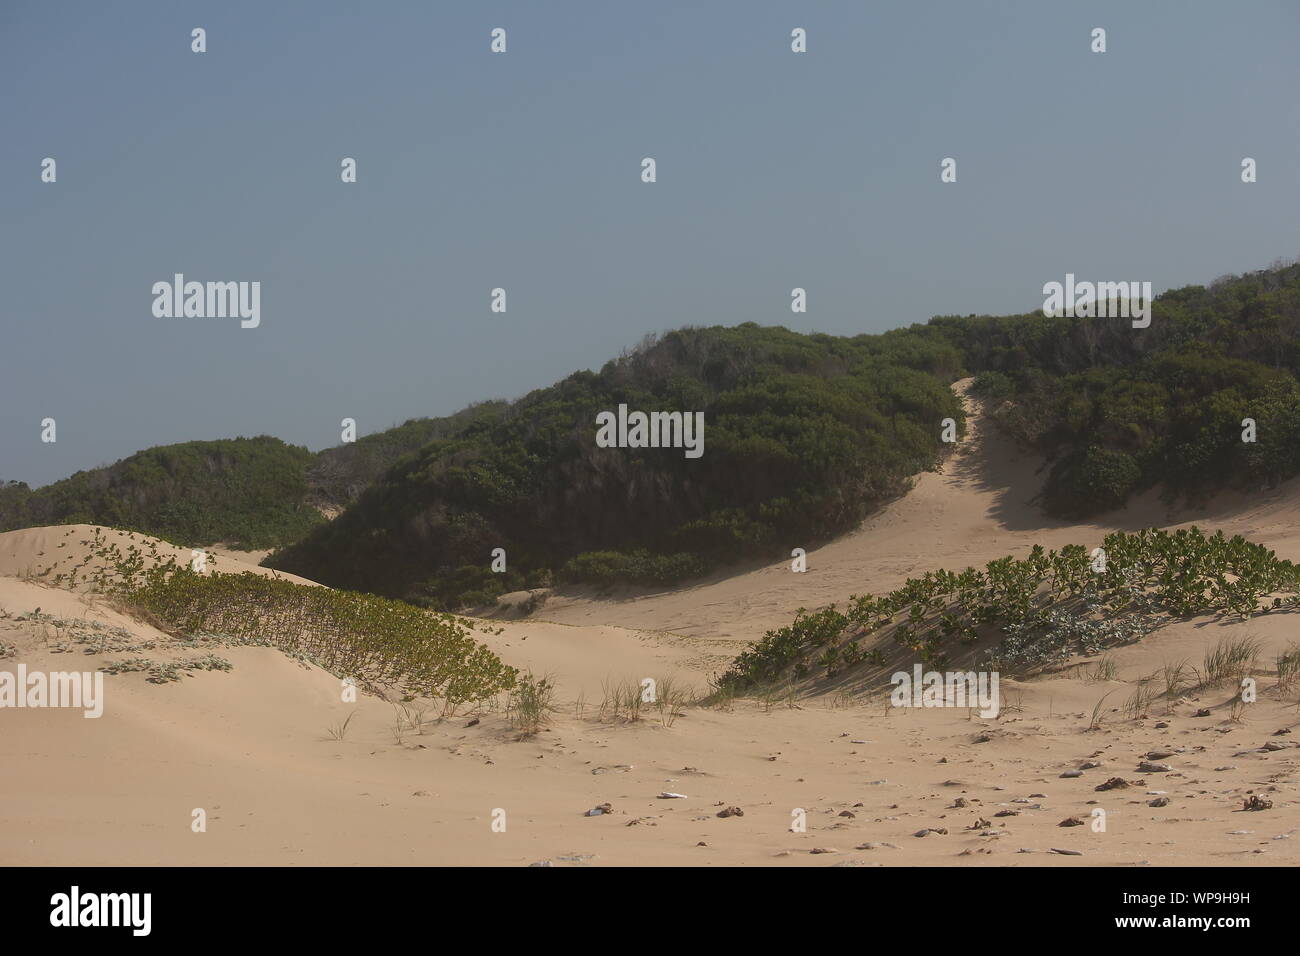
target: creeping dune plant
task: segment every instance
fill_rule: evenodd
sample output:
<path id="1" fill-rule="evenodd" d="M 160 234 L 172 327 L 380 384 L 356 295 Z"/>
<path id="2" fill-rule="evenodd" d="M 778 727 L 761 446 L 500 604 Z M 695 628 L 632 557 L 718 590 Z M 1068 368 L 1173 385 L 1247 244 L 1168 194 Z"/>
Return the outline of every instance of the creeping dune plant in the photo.
<path id="1" fill-rule="evenodd" d="M 1118 531 L 1104 538 L 1105 569 L 1097 571 L 1091 552 L 1076 544 L 1049 553 L 1036 545 L 1026 559 L 999 558 L 980 570 L 928 572 L 884 596 L 853 597 L 845 612 L 833 605 L 814 612 L 800 609 L 793 624 L 771 631 L 737 657 L 718 682 L 737 691 L 773 683 L 783 677 L 804 678 L 821 666 L 829 676 L 865 660 L 878 667 L 881 655 L 866 651 L 866 638 L 886 634 L 925 663 L 940 667 L 946 665 L 946 648 L 993 635 L 1002 639 L 987 655 L 986 664 L 1010 671 L 1027 670 L 1058 662 L 1075 653 L 1094 654 L 1141 637 L 1168 619 L 1213 614 L 1244 617 L 1297 605 L 1300 569 L 1262 546 L 1220 533 L 1208 536 L 1195 527 L 1172 531 L 1150 529 L 1131 534 Z"/>

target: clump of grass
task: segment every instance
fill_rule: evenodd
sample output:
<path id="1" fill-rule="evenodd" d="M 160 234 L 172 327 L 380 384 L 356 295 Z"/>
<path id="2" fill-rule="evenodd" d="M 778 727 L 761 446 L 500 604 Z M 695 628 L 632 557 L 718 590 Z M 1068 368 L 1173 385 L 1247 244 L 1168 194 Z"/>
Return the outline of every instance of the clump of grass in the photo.
<path id="1" fill-rule="evenodd" d="M 708 678 L 708 692 L 696 701 L 699 706 L 714 709 L 723 712 L 732 712 L 735 702 L 747 689 L 747 685 L 731 679 L 726 675 L 711 674 Z M 784 695 L 775 690 L 779 683 L 774 680 L 756 682 L 755 686 L 761 688 L 759 698 L 769 709 L 772 704 L 784 697 L 791 707 L 796 706 L 793 702 L 795 694 L 792 683 L 786 685 L 787 690 Z"/>
<path id="2" fill-rule="evenodd" d="M 554 681 L 550 675 L 537 677 L 530 671 L 519 676 L 510 694 L 507 711 L 512 727 L 521 731 L 523 736 L 530 736 L 538 732 L 554 710 Z"/>
<path id="3" fill-rule="evenodd" d="M 1099 730 L 1102 726 L 1104 719 L 1102 715 L 1102 706 L 1106 699 L 1115 692 L 1111 691 L 1104 695 L 1094 704 L 1088 730 L 1093 731 Z"/>
<path id="4" fill-rule="evenodd" d="M 1023 692 L 1011 691 L 1003 695 L 1003 699 L 999 709 L 999 718 L 1002 714 L 1017 713 L 1023 713 Z"/>
<path id="5" fill-rule="evenodd" d="M 345 738 L 352 720 L 355 715 L 356 711 L 352 711 L 346 719 L 327 728 L 327 732 L 332 739 L 341 741 Z"/>
<path id="6" fill-rule="evenodd" d="M 1176 697 L 1185 689 L 1193 685 L 1193 679 L 1187 661 L 1185 659 L 1175 662 L 1165 661 L 1159 674 L 1165 687 L 1164 695 L 1167 700 L 1171 700 Z"/>
<path id="7" fill-rule="evenodd" d="M 1260 641 L 1249 634 L 1238 638 L 1228 637 L 1221 639 L 1213 649 L 1206 652 L 1204 660 L 1204 670 L 1201 675 L 1201 687 L 1213 687 L 1229 681 L 1236 682 L 1253 672 L 1256 668 L 1260 651 Z"/>
<path id="8" fill-rule="evenodd" d="M 687 705 L 694 697 L 693 691 L 678 682 L 676 678 L 670 676 L 658 680 L 656 687 L 656 697 L 654 704 L 658 712 L 661 724 L 665 727 L 671 727 L 680 713 L 680 709 Z"/>
<path id="9" fill-rule="evenodd" d="M 1289 690 L 1300 676 L 1300 647 L 1291 642 L 1286 650 L 1276 656 L 1275 660 L 1277 672 L 1278 686 L 1283 691 Z"/>
<path id="10" fill-rule="evenodd" d="M 423 735 L 423 726 L 426 721 L 425 715 L 427 708 L 414 701 L 405 701 L 395 705 L 397 725 L 414 731 L 418 734 Z"/>
<path id="11" fill-rule="evenodd" d="M 781 703 L 790 709 L 797 708 L 797 691 L 793 682 L 774 682 L 760 686 L 754 696 L 762 704 L 765 713 L 770 713 L 773 707 Z M 723 705 L 724 709 L 729 709 L 734 696 L 734 688 L 728 685 L 714 689 L 712 694 L 706 699 L 706 703 Z"/>
<path id="12" fill-rule="evenodd" d="M 1150 705 L 1158 696 L 1154 685 L 1154 678 L 1144 678 L 1139 683 L 1123 706 L 1123 710 L 1128 719 L 1135 720 L 1147 716 Z"/>
<path id="13" fill-rule="evenodd" d="M 598 719 L 616 721 L 635 722 L 641 720 L 641 709 L 644 702 L 641 682 L 625 679 L 614 681 L 607 678 L 602 683 L 602 699 L 598 712 Z"/>
<path id="14" fill-rule="evenodd" d="M 845 689 L 836 692 L 831 698 L 830 703 L 831 709 L 848 709 L 854 707 L 858 704 L 858 700 L 852 691 Z"/>
<path id="15" fill-rule="evenodd" d="M 1086 679 L 1091 682 L 1104 682 L 1116 680 L 1118 676 L 1118 665 L 1113 659 L 1107 656 L 1103 656 L 1098 660 L 1090 671 L 1086 672 Z"/>

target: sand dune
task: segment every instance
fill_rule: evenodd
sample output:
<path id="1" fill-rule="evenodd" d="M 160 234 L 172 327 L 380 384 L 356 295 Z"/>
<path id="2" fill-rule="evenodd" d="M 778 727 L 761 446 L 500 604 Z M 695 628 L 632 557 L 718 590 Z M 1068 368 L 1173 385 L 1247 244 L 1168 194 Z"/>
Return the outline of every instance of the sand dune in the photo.
<path id="1" fill-rule="evenodd" d="M 1043 479 L 1041 460 L 1019 448 L 984 419 L 981 405 L 969 397 L 970 378 L 953 386 L 967 398 L 968 434 L 938 473 L 921 474 L 910 492 L 882 508 L 851 533 L 815 549 L 795 540 L 789 546 L 808 549 L 806 574 L 792 573 L 789 559 L 739 574 L 719 574 L 700 584 L 675 590 L 604 598 L 592 594 L 552 597 L 540 617 L 572 624 L 599 622 L 635 628 L 651 628 L 723 643 L 722 654 L 790 621 L 799 607 L 814 608 L 846 600 L 850 594 L 880 593 L 893 589 L 914 575 L 939 568 L 959 570 L 1010 554 L 1024 556 L 1036 543 L 1050 549 L 1073 543 L 1095 547 L 1110 531 L 1193 525 L 1240 534 L 1276 550 L 1279 556 L 1300 562 L 1300 478 L 1256 496 L 1226 493 L 1203 507 L 1166 508 L 1152 492 L 1098 522 L 1069 523 L 1046 518 L 1034 503 Z"/>
<path id="2" fill-rule="evenodd" d="M 1247 536 L 1300 559 L 1300 498 L 1293 483 L 1261 497 L 1223 497 L 1201 512 L 1168 513 L 1151 497 L 1099 524 L 1045 522 L 1032 505 L 1038 464 L 972 417 L 971 436 L 945 465 L 850 534 L 810 553 L 808 574 L 793 574 L 785 562 L 666 593 L 607 599 L 573 596 L 552 599 L 532 620 L 481 623 L 475 635 L 511 664 L 557 677 L 560 708 L 544 731 L 522 741 L 499 710 L 441 720 L 431 710 L 419 731 L 395 728 L 395 705 L 370 695 L 346 704 L 338 678 L 266 647 L 223 647 L 232 671 L 195 671 L 178 682 L 155 684 L 138 672 L 109 675 L 104 716 L 90 721 L 74 710 L 0 710 L 0 863 L 40 864 L 899 865 L 1170 865 L 1232 863 L 1295 865 L 1300 857 L 1296 795 L 1300 732 L 1295 697 L 1277 694 L 1263 675 L 1261 701 L 1233 715 L 1229 688 L 1195 691 L 1152 705 L 1142 720 L 1122 713 L 1137 680 L 1171 660 L 1200 658 L 1223 634 L 1252 633 L 1270 655 L 1293 638 L 1293 615 L 1269 615 L 1247 623 L 1182 622 L 1109 654 L 1117 672 L 1097 681 L 1083 668 L 1039 680 L 1003 683 L 1004 709 L 997 720 L 981 720 L 965 710 L 893 710 L 879 694 L 682 708 L 674 718 L 650 711 L 634 724 L 600 718 L 604 683 L 671 676 L 699 687 L 748 641 L 791 619 L 795 610 L 889 588 L 926 569 L 972 565 L 1040 544 L 1095 543 L 1110 529 L 1197 522 Z M 0 669 L 80 670 L 135 653 L 170 661 L 194 654 L 91 592 L 54 586 L 46 564 L 77 565 L 93 528 L 76 526 L 0 534 L 0 649 L 14 647 Z M 216 570 L 269 572 L 220 553 Z M 1150 753 L 1167 753 L 1168 772 L 1138 770 Z M 1262 813 L 1241 810 L 1252 793 L 1274 804 Z M 196 808 L 206 813 L 206 833 L 191 829 Z M 1092 827 L 1096 809 L 1105 811 L 1105 831 Z M 342 740 L 329 733 L 352 716 Z M 802 810 L 807 832 L 790 832 Z M 1127 787 L 1097 790 L 1115 776 Z"/>
<path id="3" fill-rule="evenodd" d="M 83 585 L 99 570 L 109 568 L 110 563 L 97 553 L 92 543 L 98 539 L 104 547 L 117 547 L 124 555 L 132 546 L 157 557 L 157 564 L 173 558 L 179 565 L 192 565 L 193 549 L 182 547 L 142 534 L 84 524 L 75 524 L 29 529 L 0 533 L 0 575 L 20 577 L 52 583 L 56 574 L 68 575 L 75 569 Z M 250 573 L 311 585 L 316 584 L 306 578 L 258 566 L 255 554 L 215 548 L 205 549 L 204 573 Z"/>

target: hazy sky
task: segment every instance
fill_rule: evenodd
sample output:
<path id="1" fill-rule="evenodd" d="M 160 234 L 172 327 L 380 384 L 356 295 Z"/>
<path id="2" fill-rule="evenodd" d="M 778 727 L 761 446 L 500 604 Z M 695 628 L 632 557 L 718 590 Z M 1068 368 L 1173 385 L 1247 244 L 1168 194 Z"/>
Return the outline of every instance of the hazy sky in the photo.
<path id="1" fill-rule="evenodd" d="M 447 414 L 477 399 L 518 396 L 581 368 L 596 368 L 651 330 L 748 321 L 843 334 L 880 331 L 945 314 L 1039 309 L 1043 282 L 1065 278 L 1150 280 L 1158 291 L 1300 254 L 1300 2 L 983 3 L 975 2 L 478 2 L 0 2 L 0 10 L 0 478 L 41 484 L 160 443 L 267 433 L 316 449 L 338 443 L 340 418 L 355 417 L 363 434 L 418 416 Z M 151 286 L 179 272 L 194 281 L 261 281 L 261 327 L 241 330 L 238 320 L 154 318 Z M 809 313 L 790 313 L 792 287 L 808 289 Z M 358 160 L 358 183 L 340 182 L 341 158 Z M 491 288 L 507 289 L 508 312 L 489 312 Z M 808 53 L 790 52 L 792 28 L 807 28 Z M 939 182 L 942 158 L 957 159 L 957 183 Z M 492 28 L 507 30 L 507 53 L 488 51 Z M 641 183 L 641 159 L 655 157 L 659 182 Z M 1241 183 L 1240 161 L 1257 160 L 1259 182 Z M 1107 29 L 1107 53 L 1090 52 L 1092 28 Z M 192 28 L 206 28 L 208 52 L 190 52 Z M 39 441 L 44 417 L 57 419 L 57 443 Z M 40 181 L 43 158 L 57 160 L 57 183 Z"/>

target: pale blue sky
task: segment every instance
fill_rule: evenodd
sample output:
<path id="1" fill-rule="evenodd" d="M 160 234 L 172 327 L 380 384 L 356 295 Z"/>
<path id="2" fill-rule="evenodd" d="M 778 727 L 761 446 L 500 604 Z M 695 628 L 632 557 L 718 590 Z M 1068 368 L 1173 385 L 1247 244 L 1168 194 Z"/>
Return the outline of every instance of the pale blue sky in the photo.
<path id="1" fill-rule="evenodd" d="M 1300 255 L 1300 6 L 1294 2 L 991 3 L 575 2 L 4 2 L 0 7 L 0 324 L 0 478 L 41 484 L 163 442 L 267 433 L 316 449 L 338 443 L 340 418 L 355 417 L 362 434 L 489 397 L 515 397 L 581 368 L 596 368 L 651 330 L 751 321 L 843 334 L 880 331 L 947 313 L 1027 311 L 1042 306 L 1041 284 L 1065 277 L 1150 280 L 1158 291 Z M 153 318 L 151 285 L 178 272 L 197 280 L 261 280 L 263 324 Z M 791 287 L 808 288 L 809 314 L 789 312 Z M 341 157 L 358 159 L 360 183 L 339 182 Z M 640 183 L 641 157 L 656 157 L 660 182 Z M 1259 161 L 1259 183 L 1240 183 L 1241 157 Z M 809 53 L 790 53 L 790 29 L 808 29 Z M 938 182 L 942 157 L 958 159 L 958 183 Z M 489 291 L 507 288 L 509 312 L 489 313 Z M 1108 29 L 1108 53 L 1089 52 L 1092 27 Z M 39 442 L 43 417 L 58 419 L 58 444 Z M 490 54 L 489 31 L 507 29 L 509 52 Z M 190 53 L 192 27 L 207 28 L 209 52 Z M 57 159 L 58 183 L 40 183 L 40 160 Z"/>

